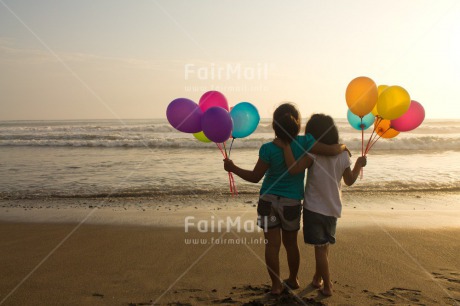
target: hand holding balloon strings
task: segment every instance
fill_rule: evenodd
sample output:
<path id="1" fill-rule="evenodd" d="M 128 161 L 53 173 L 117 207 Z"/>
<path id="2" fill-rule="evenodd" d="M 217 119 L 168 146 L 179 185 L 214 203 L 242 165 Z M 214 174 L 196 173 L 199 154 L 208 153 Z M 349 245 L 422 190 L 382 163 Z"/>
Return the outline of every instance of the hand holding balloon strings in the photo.
<path id="1" fill-rule="evenodd" d="M 229 181 L 230 191 L 232 194 L 232 196 L 237 195 L 238 195 L 233 175 L 233 173 L 229 171 L 226 173 L 228 173 Z M 224 160 L 228 159 L 228 157 L 226 151 L 223 150 L 226 149 L 221 147 L 223 146 L 219 143 L 216 143 L 217 146 L 222 154 L 224 158 Z M 222 144 L 225 146 L 225 143 Z"/>
<path id="2" fill-rule="evenodd" d="M 238 194 L 235 183 L 233 174 L 232 172 L 228 172 L 230 184 L 230 189 L 232 193 L 232 195 L 236 194 L 237 196 Z M 226 143 L 224 141 L 223 144 L 225 155 L 225 159 L 228 159 L 229 157 L 228 153 L 227 155 Z"/>

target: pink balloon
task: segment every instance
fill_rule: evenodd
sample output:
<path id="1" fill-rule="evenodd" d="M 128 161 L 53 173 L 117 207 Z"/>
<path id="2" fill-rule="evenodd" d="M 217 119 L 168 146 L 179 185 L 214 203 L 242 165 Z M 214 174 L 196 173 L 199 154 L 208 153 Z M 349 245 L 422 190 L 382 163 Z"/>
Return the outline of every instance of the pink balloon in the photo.
<path id="1" fill-rule="evenodd" d="M 396 119 L 391 121 L 391 127 L 396 130 L 400 132 L 405 132 L 413 130 L 419 126 L 424 121 L 425 115 L 425 111 L 423 107 L 419 102 L 412 100 L 409 108 L 407 112 L 400 117 Z"/>
<path id="2" fill-rule="evenodd" d="M 229 112 L 229 108 L 227 100 L 223 94 L 217 91 L 208 91 L 202 95 L 199 101 L 199 106 L 203 112 L 212 107 L 219 107 L 223 108 Z"/>

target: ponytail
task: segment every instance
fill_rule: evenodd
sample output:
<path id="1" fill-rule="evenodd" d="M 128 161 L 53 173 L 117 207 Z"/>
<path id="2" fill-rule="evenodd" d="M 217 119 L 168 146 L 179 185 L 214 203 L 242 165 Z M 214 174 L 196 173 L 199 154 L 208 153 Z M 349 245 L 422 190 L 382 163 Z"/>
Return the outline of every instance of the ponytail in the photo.
<path id="1" fill-rule="evenodd" d="M 273 121 L 272 125 L 275 132 L 275 136 L 289 143 L 300 133 L 301 119 L 300 115 L 295 105 L 288 103 L 284 103 L 278 107 L 275 111 L 273 115 Z"/>

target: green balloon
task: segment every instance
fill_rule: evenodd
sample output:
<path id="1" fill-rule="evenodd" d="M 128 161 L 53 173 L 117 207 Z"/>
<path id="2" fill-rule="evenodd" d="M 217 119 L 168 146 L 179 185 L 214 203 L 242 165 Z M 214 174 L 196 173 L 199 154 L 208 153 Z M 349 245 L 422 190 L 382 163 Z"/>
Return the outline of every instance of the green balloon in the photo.
<path id="1" fill-rule="evenodd" d="M 208 139 L 203 132 L 204 131 L 199 131 L 201 132 L 195 133 L 194 132 L 193 136 L 200 141 L 205 143 L 209 143 L 212 141 Z"/>

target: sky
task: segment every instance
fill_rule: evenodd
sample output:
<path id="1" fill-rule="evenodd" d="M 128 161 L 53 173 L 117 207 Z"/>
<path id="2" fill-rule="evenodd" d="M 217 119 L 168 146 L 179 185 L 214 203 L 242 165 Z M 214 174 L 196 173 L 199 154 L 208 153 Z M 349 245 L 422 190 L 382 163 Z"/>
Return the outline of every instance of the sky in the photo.
<path id="1" fill-rule="evenodd" d="M 130 1 L 106 0 L 50 1 L 0 0 L 0 120 L 28 120 L 164 118 L 167 106 L 174 98 L 185 97 L 198 102 L 201 95 L 208 90 L 220 90 L 227 98 L 231 106 L 243 101 L 254 103 L 262 117 L 269 118 L 277 105 L 284 101 L 296 102 L 305 117 L 320 111 L 340 119 L 346 116 L 345 90 L 351 79 L 360 76 L 368 76 L 378 84 L 403 86 L 411 96 L 425 107 L 427 119 L 447 118 L 460 119 L 460 98 L 457 90 L 460 85 L 460 0 L 396 0 L 378 1 L 360 0 L 338 1 L 248 1 L 222 0 L 184 1 L 168 0 Z"/>

